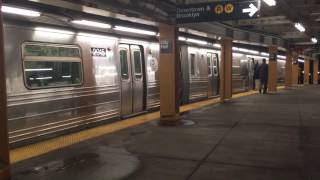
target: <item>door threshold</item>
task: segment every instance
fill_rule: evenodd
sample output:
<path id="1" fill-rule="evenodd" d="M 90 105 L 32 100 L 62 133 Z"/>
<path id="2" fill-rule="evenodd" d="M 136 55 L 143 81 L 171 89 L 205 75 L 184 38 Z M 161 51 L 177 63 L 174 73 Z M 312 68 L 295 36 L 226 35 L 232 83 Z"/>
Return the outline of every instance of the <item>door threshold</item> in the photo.
<path id="1" fill-rule="evenodd" d="M 125 119 L 130 118 L 144 114 L 148 113 L 148 111 L 146 110 L 144 111 L 143 111 L 136 113 L 128 115 L 125 115 L 121 116 L 121 119 Z"/>

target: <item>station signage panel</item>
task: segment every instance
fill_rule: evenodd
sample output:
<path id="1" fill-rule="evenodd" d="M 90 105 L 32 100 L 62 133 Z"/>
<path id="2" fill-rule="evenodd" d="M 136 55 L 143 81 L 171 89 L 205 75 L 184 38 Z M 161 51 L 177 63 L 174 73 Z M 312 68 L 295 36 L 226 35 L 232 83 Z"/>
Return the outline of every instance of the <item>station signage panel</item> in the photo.
<path id="1" fill-rule="evenodd" d="M 235 20 L 244 19 L 248 19 L 257 18 L 259 15 L 260 7 L 261 5 L 260 0 L 250 0 L 240 1 L 221 1 L 209 3 L 202 3 L 185 5 L 181 5 L 177 7 L 177 11 L 176 18 L 177 23 L 195 23 L 199 22 L 220 21 Z"/>

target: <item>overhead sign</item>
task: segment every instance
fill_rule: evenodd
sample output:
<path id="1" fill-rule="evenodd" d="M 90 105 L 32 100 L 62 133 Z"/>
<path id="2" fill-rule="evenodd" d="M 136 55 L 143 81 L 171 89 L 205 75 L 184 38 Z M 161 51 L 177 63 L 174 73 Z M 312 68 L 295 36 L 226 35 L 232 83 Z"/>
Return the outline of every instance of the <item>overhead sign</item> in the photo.
<path id="1" fill-rule="evenodd" d="M 195 23 L 199 22 L 218 21 L 234 20 L 245 19 L 257 18 L 259 14 L 260 8 L 260 0 L 245 0 L 243 1 L 224 1 L 208 3 L 193 4 L 185 5 L 181 5 L 177 7 L 177 11 L 176 18 L 177 23 Z"/>

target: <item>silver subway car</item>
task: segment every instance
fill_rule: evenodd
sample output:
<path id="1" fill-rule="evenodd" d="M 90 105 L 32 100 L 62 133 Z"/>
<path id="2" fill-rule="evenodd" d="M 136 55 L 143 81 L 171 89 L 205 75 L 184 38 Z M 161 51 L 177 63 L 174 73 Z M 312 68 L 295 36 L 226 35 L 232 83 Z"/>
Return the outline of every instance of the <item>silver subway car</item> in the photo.
<path id="1" fill-rule="evenodd" d="M 78 128 L 85 128 L 95 123 L 143 112 L 151 108 L 159 106 L 159 87 L 158 66 L 159 48 L 158 43 L 147 42 L 83 33 L 77 33 L 70 31 L 51 28 L 25 25 L 11 22 L 7 22 L 4 27 L 5 39 L 6 80 L 7 84 L 8 100 L 9 138 L 11 144 L 28 141 L 32 141 L 40 137 L 47 137 L 59 133 L 65 133 Z"/>

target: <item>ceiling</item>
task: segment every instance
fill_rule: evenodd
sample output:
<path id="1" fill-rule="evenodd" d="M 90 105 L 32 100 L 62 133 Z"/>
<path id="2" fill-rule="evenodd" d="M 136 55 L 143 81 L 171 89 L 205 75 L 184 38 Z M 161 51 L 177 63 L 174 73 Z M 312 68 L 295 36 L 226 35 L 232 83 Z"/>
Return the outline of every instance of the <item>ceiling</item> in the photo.
<path id="1" fill-rule="evenodd" d="M 227 25 L 249 31 L 280 37 L 293 47 L 306 49 L 308 48 L 314 51 L 319 51 L 319 45 L 311 43 L 311 37 L 317 37 L 320 41 L 320 0 L 276 0 L 278 5 L 271 7 L 268 6 L 264 3 L 262 3 L 260 15 L 259 19 L 244 20 L 221 22 Z M 155 20 L 159 22 L 166 21 L 174 21 L 175 17 L 176 6 L 180 4 L 189 4 L 196 3 L 222 1 L 220 0 L 107 0 L 109 1 L 101 0 L 65 0 L 68 1 L 79 3 L 79 1 L 86 5 L 109 10 L 124 14 L 131 17 L 138 17 L 150 20 Z M 306 28 L 306 32 L 302 33 L 297 30 L 294 26 L 294 22 L 301 22 Z M 194 27 L 198 27 L 202 24 L 194 24 Z"/>

